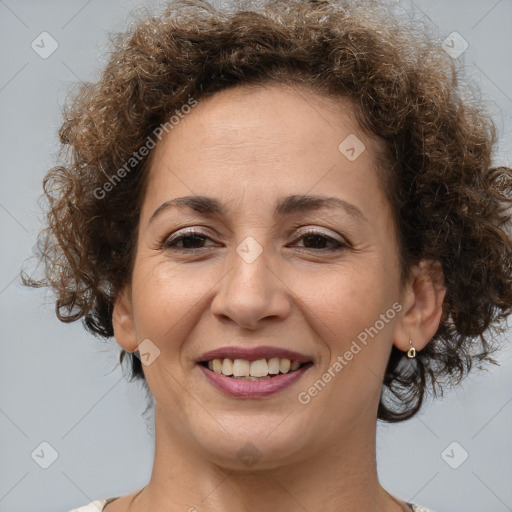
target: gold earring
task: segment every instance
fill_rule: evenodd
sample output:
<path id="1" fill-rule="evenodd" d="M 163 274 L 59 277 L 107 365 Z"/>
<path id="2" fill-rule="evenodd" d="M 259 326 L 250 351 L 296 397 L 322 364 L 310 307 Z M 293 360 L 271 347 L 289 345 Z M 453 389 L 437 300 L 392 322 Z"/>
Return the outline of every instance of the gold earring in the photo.
<path id="1" fill-rule="evenodd" d="M 416 356 L 416 350 L 413 346 L 412 344 L 412 340 L 410 340 L 410 344 L 411 346 L 407 353 L 408 358 L 415 358 Z"/>

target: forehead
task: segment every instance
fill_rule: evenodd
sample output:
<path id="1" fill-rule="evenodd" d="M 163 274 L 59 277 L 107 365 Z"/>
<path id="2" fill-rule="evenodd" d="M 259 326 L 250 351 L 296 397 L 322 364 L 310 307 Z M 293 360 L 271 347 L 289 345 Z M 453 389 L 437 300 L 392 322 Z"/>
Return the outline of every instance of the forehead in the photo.
<path id="1" fill-rule="evenodd" d="M 346 185 L 355 179 L 366 181 L 365 188 L 376 178 L 377 156 L 382 147 L 380 141 L 365 134 L 357 123 L 352 105 L 348 99 L 331 97 L 316 93 L 307 88 L 272 85 L 262 87 L 242 86 L 221 91 L 199 102 L 156 146 L 150 166 L 148 194 L 157 201 L 163 202 L 173 196 L 210 193 L 214 189 L 217 195 L 231 191 L 231 196 L 242 195 L 246 199 L 272 195 L 272 190 L 299 194 L 327 191 L 344 180 Z"/>
<path id="2" fill-rule="evenodd" d="M 304 86 L 294 86 L 275 84 L 261 86 L 245 85 L 223 90 L 201 100 L 179 123 L 157 148 L 157 154 L 161 153 L 165 146 L 174 145 L 173 142 L 193 146 L 203 152 L 216 151 L 220 154 L 225 150 L 242 152 L 264 146 L 268 148 L 272 146 L 281 151 L 306 149 L 324 140 L 327 132 L 363 134 L 355 118 L 353 106 L 348 98 L 327 96 Z"/>

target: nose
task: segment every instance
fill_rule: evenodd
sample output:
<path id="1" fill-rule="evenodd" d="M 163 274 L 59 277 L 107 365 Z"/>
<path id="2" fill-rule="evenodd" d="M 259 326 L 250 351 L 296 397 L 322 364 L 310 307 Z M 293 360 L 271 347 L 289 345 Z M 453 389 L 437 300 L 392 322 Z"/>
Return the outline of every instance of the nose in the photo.
<path id="1" fill-rule="evenodd" d="M 270 269 L 269 260 L 264 250 L 257 259 L 249 263 L 234 252 L 232 267 L 220 282 L 218 290 L 210 306 L 212 314 L 223 321 L 232 321 L 244 329 L 255 330 L 262 327 L 265 321 L 276 321 L 283 320 L 290 314 L 291 304 L 289 300 L 288 287 L 275 272 Z"/>

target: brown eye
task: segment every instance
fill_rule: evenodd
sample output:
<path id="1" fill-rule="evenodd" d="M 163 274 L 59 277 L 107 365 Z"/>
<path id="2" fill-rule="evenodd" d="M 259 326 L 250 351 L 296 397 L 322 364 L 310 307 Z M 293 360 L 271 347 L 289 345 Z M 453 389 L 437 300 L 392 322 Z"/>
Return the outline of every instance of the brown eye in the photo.
<path id="1" fill-rule="evenodd" d="M 308 235 L 303 237 L 304 243 L 305 246 L 309 248 L 324 249 L 325 249 L 325 245 L 331 241 L 327 237 L 319 235 Z"/>
<path id="2" fill-rule="evenodd" d="M 208 240 L 212 239 L 200 231 L 189 230 L 185 232 L 179 232 L 164 240 L 161 245 L 161 249 L 165 249 L 186 252 L 197 252 L 208 247 L 203 244 Z"/>
<path id="3" fill-rule="evenodd" d="M 304 241 L 303 247 L 307 249 L 317 250 L 324 251 L 334 251 L 349 246 L 345 243 L 328 236 L 321 232 L 315 231 L 310 231 L 301 234 L 300 240 Z"/>
<path id="4" fill-rule="evenodd" d="M 203 244 L 207 237 L 200 235 L 187 235 L 185 236 L 181 236 L 175 239 L 172 243 L 170 242 L 166 243 L 166 246 L 180 246 L 177 244 L 182 243 L 182 248 L 191 249 L 198 248 Z"/>

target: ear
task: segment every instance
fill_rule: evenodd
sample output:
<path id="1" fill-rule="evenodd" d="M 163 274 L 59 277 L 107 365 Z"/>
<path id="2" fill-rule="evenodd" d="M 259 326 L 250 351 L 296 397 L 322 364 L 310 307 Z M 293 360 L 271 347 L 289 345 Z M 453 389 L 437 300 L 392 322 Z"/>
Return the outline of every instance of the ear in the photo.
<path id="1" fill-rule="evenodd" d="M 422 350 L 436 333 L 442 317 L 442 305 L 446 292 L 442 270 L 440 262 L 431 260 L 422 260 L 417 266 L 413 268 L 409 279 L 402 292 L 401 301 L 403 307 L 400 318 L 396 325 L 393 340 L 396 347 L 400 350 L 406 352 L 411 346 L 410 341 L 412 341 L 412 346 L 418 351 Z"/>
<path id="2" fill-rule="evenodd" d="M 128 352 L 133 352 L 137 350 L 138 346 L 133 315 L 133 312 L 131 296 L 131 285 L 126 285 L 116 296 L 114 300 L 112 319 L 115 339 L 122 348 Z"/>

